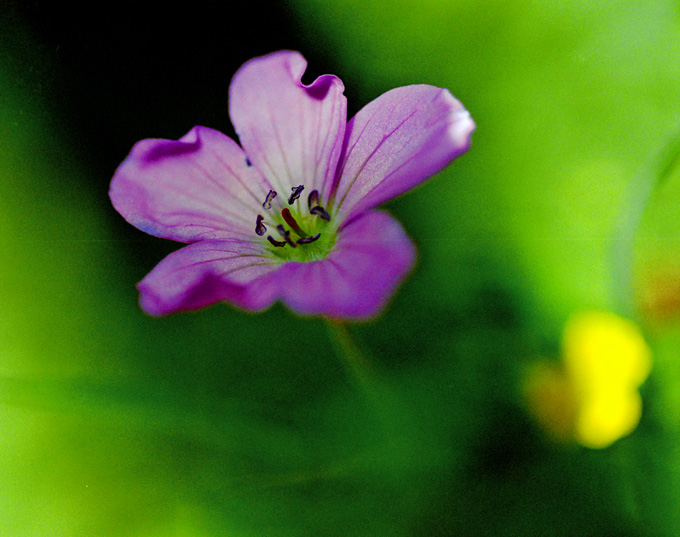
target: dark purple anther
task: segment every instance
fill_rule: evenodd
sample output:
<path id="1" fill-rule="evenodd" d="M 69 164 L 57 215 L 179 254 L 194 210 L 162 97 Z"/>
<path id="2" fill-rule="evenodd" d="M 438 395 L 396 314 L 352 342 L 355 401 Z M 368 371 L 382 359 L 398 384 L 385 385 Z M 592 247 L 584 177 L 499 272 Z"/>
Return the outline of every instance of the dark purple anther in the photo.
<path id="1" fill-rule="evenodd" d="M 310 214 L 317 215 L 321 218 L 327 221 L 330 221 L 331 219 L 330 215 L 323 207 L 319 206 L 314 207 L 310 209 Z"/>
<path id="2" fill-rule="evenodd" d="M 301 238 L 297 240 L 297 244 L 308 244 L 313 242 L 319 239 L 321 233 L 317 233 L 316 235 L 309 237 L 307 237 Z"/>
<path id="3" fill-rule="evenodd" d="M 262 215 L 258 215 L 256 221 L 256 226 L 255 230 L 258 236 L 263 236 L 267 229 L 263 222 L 264 219 Z"/>
<path id="4" fill-rule="evenodd" d="M 304 189 L 304 185 L 300 185 L 296 187 L 293 187 L 291 196 L 290 196 L 288 200 L 288 204 L 291 205 L 300 197 L 301 193 Z"/>
<path id="5" fill-rule="evenodd" d="M 273 246 L 280 247 L 284 247 L 286 243 L 275 239 L 270 235 L 269 236 L 268 234 L 267 239 Z"/>
<path id="6" fill-rule="evenodd" d="M 319 205 L 319 194 L 318 190 L 315 189 L 309 194 L 308 199 L 308 206 L 310 210 L 315 206 Z"/>
<path id="7" fill-rule="evenodd" d="M 295 246 L 296 248 L 296 243 L 291 240 L 290 237 L 290 231 L 286 230 L 283 225 L 277 225 L 277 229 L 287 244 L 294 248 Z"/>
<path id="8" fill-rule="evenodd" d="M 266 209 L 270 209 L 272 200 L 277 196 L 277 192 L 273 190 L 270 190 L 267 195 L 265 200 L 263 204 L 263 208 Z"/>

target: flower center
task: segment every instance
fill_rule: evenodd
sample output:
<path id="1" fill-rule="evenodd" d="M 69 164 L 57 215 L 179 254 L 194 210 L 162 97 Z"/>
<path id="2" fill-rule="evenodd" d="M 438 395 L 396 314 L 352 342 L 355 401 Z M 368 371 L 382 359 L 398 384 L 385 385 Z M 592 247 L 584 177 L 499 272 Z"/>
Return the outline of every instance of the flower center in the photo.
<path id="1" fill-rule="evenodd" d="M 277 192 L 273 190 L 269 191 L 262 205 L 266 215 L 258 214 L 255 225 L 255 231 L 258 236 L 262 237 L 266 236 L 265 248 L 276 258 L 287 261 L 309 262 L 325 258 L 332 249 L 335 243 L 335 234 L 336 228 L 331 222 L 331 216 L 320 204 L 320 198 L 318 190 L 314 190 L 309 194 L 306 205 L 300 202 L 301 193 L 304 189 L 303 184 L 293 188 L 285 206 L 277 197 Z M 267 234 L 269 228 L 275 229 L 277 233 Z"/>

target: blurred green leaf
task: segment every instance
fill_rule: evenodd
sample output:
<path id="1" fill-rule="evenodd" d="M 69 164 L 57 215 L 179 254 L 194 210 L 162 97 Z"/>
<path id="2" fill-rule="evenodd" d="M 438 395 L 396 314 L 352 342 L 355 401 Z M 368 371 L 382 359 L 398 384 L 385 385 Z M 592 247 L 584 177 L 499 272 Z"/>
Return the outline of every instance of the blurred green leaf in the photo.
<path id="1" fill-rule="evenodd" d="M 311 39 L 339 64 L 355 108 L 395 85 L 430 83 L 447 87 L 468 107 L 478 125 L 471 150 L 426 187 L 411 195 L 403 208 L 409 227 L 415 219 L 424 257 L 432 257 L 432 276 L 442 283 L 442 298 L 454 298 L 460 293 L 453 278 L 445 278 L 444 267 L 455 272 L 477 256 L 509 271 L 496 274 L 532 297 L 528 303 L 539 307 L 553 334 L 574 309 L 616 306 L 610 269 L 612 240 L 627 201 L 625 194 L 638 169 L 680 118 L 680 61 L 680 43 L 673 3 L 661 1 L 640 3 L 579 1 L 570 3 L 509 1 L 500 3 L 456 0 L 346 2 L 333 0 L 322 3 L 301 0 L 295 4 Z"/>

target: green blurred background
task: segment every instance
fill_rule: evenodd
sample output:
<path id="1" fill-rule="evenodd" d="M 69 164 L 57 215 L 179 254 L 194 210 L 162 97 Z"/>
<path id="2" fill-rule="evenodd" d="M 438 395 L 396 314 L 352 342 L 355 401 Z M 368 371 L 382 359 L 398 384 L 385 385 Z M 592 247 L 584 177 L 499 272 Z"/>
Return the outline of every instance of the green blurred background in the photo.
<path id="1" fill-rule="evenodd" d="M 680 177 L 673 167 L 645 205 L 645 191 L 659 174 L 653 158 L 680 126 L 680 8 L 677 1 L 429 0 L 259 0 L 237 9 L 228 1 L 92 4 L 7 1 L 0 3 L 0 535 L 9 537 L 398 536 L 460 535 L 501 536 L 677 536 L 680 532 L 680 332 L 677 321 L 680 304 Z M 330 71 L 345 82 L 350 115 L 388 88 L 423 82 L 449 88 L 470 110 L 478 126 L 471 151 L 423 187 L 388 205 L 419 246 L 419 264 L 381 317 L 351 330 L 380 375 L 380 389 L 368 393 L 348 375 L 321 319 L 302 319 L 279 306 L 255 316 L 221 305 L 196 313 L 151 320 L 137 308 L 135 285 L 176 244 L 144 235 L 125 223 L 110 205 L 106 190 L 114 170 L 137 140 L 150 137 L 178 138 L 197 123 L 233 134 L 227 114 L 227 87 L 236 68 L 252 57 L 283 48 L 300 50 L 309 61 L 308 79 Z M 563 325 L 570 314 L 595 307 L 634 317 L 643 327 L 654 353 L 654 370 L 643 390 L 643 420 L 633 435 L 600 452 L 549 443 L 525 411 L 517 389 L 525 363 L 537 356 L 556 356 Z"/>

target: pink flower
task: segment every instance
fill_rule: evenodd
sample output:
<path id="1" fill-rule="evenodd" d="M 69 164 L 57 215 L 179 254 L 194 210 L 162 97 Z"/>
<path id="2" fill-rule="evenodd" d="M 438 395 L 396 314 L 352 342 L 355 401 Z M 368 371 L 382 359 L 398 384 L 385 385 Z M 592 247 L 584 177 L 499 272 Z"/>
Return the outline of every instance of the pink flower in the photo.
<path id="1" fill-rule="evenodd" d="M 109 193 L 114 206 L 129 223 L 152 235 L 190 244 L 166 257 L 138 284 L 141 308 L 153 316 L 201 308 L 223 300 L 247 311 L 262 311 L 278 299 L 299 314 L 345 319 L 366 319 L 379 313 L 414 263 L 415 249 L 399 223 L 388 214 L 373 208 L 423 182 L 468 148 L 475 125 L 466 109 L 447 90 L 421 84 L 393 89 L 367 105 L 347 123 L 343 82 L 333 75 L 323 75 L 307 86 L 300 82 L 307 63 L 298 52 L 282 51 L 248 61 L 234 76 L 229 91 L 229 112 L 243 148 L 220 132 L 198 125 L 178 141 L 149 139 L 137 143 L 114 175 Z"/>

